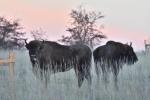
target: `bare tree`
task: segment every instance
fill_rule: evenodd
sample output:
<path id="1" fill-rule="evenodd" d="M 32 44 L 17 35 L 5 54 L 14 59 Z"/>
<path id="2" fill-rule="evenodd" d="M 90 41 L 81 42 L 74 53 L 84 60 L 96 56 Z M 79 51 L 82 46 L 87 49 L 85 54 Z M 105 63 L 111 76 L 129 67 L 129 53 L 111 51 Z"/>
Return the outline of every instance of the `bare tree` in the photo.
<path id="1" fill-rule="evenodd" d="M 11 21 L 3 17 L 0 17 L 0 47 L 3 48 L 8 48 L 19 47 L 23 45 L 21 44 L 20 43 L 20 38 L 24 36 L 25 32 L 22 32 L 23 26 L 22 28 L 19 22 L 19 20 L 17 20 Z"/>
<path id="2" fill-rule="evenodd" d="M 44 31 L 40 28 L 41 29 L 34 30 L 30 32 L 30 33 L 34 39 L 35 40 L 47 40 L 47 36 L 45 31 Z"/>
<path id="3" fill-rule="evenodd" d="M 58 40 L 60 41 L 68 44 L 73 44 L 79 42 L 79 43 L 83 43 L 89 45 L 91 47 L 92 47 L 96 44 L 95 43 L 100 41 L 102 39 L 107 37 L 104 35 L 103 34 L 100 30 L 96 24 L 97 20 L 102 19 L 100 18 L 104 18 L 104 16 L 100 13 L 102 12 L 95 13 L 97 12 L 91 11 L 92 12 L 88 12 L 81 6 L 77 9 L 73 9 L 70 14 L 71 18 L 73 19 L 69 28 L 67 28 L 67 31 L 70 32 L 70 36 L 64 36 L 63 34 L 62 39 Z"/>

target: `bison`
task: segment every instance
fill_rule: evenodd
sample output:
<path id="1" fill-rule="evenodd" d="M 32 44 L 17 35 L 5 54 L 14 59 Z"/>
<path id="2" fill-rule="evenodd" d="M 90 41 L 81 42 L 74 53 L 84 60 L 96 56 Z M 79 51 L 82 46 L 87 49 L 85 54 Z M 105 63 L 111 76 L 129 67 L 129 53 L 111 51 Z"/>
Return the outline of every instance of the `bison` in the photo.
<path id="1" fill-rule="evenodd" d="M 27 43 L 25 40 L 26 46 L 26 47 L 29 52 L 30 59 L 33 67 L 33 69 L 39 69 L 42 77 L 42 74 L 45 78 L 46 76 L 46 84 L 47 82 L 47 73 L 51 73 L 64 72 L 68 71 L 73 68 L 74 68 L 76 76 L 77 76 L 78 80 L 78 85 L 80 88 L 84 80 L 84 78 L 89 82 L 87 83 L 91 84 L 91 71 L 90 73 L 91 67 L 91 60 L 92 54 L 91 49 L 87 46 L 82 44 L 70 45 L 72 46 L 62 45 L 52 41 L 42 41 L 34 40 Z"/>
<path id="2" fill-rule="evenodd" d="M 123 44 L 119 42 L 112 41 L 108 41 L 106 44 L 95 49 L 93 53 L 95 65 L 96 72 L 98 79 L 99 77 L 100 72 L 101 70 L 104 77 L 105 81 L 107 81 L 107 74 L 108 72 L 112 72 L 116 83 L 117 79 L 117 78 L 120 68 L 122 68 L 123 65 L 126 64 L 130 65 L 133 64 L 138 61 L 138 59 L 131 45 L 133 44 L 127 45 L 129 44 Z"/>

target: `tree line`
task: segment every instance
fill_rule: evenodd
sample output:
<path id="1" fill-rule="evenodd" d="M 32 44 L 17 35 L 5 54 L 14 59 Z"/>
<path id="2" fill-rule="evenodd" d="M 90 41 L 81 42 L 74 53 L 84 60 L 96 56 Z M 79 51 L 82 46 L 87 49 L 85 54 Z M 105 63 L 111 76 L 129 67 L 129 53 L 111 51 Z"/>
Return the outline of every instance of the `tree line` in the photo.
<path id="1" fill-rule="evenodd" d="M 105 17 L 100 13 L 102 12 L 88 11 L 84 8 L 81 6 L 76 9 L 72 9 L 70 15 L 70 16 L 72 19 L 70 23 L 69 27 L 67 27 L 66 31 L 69 32 L 69 35 L 62 35 L 62 37 L 57 41 L 59 41 L 66 44 L 71 44 L 82 43 L 87 45 L 91 47 L 92 48 L 96 43 L 100 43 L 100 41 L 106 37 L 103 33 L 100 28 L 97 24 L 98 20 L 102 19 Z M 19 49 L 24 47 L 24 38 L 27 33 L 25 32 L 23 32 L 23 28 L 19 20 L 16 20 L 16 19 L 12 21 L 7 19 L 4 17 L 0 16 L 0 48 L 8 49 L 12 49 L 17 48 Z M 36 40 L 48 40 L 45 32 L 41 29 L 36 29 L 38 30 L 34 30 L 30 31 L 31 36 Z"/>

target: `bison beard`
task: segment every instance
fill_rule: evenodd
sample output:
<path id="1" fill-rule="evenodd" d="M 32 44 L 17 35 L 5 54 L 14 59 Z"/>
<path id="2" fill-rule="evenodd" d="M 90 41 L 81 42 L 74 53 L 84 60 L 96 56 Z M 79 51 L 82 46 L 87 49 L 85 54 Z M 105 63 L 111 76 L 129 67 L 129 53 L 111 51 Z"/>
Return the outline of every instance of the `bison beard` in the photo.
<path id="1" fill-rule="evenodd" d="M 74 68 L 76 75 L 78 79 L 78 85 L 80 88 L 84 80 L 84 78 L 89 82 L 87 83 L 91 84 L 91 71 L 90 73 L 91 67 L 91 59 L 92 53 L 89 47 L 85 45 L 80 44 L 69 46 L 61 45 L 55 42 L 49 41 L 39 41 L 35 40 L 28 43 L 26 43 L 26 47 L 29 51 L 30 59 L 34 70 L 35 69 L 39 69 L 39 71 L 41 74 L 41 80 L 43 76 L 44 77 L 46 81 L 46 86 L 49 75 L 46 73 L 51 73 L 64 72 Z"/>
<path id="2" fill-rule="evenodd" d="M 119 42 L 112 41 L 108 41 L 106 44 L 106 45 L 101 46 L 95 49 L 93 53 L 95 65 L 96 73 L 98 78 L 99 78 L 100 70 L 101 69 L 103 75 L 104 81 L 107 81 L 107 76 L 108 72 L 112 72 L 114 77 L 115 83 L 117 82 L 117 77 L 119 73 L 119 71 L 125 63 L 126 64 L 130 64 L 128 65 L 134 64 L 137 60 L 138 62 L 138 59 L 136 55 L 131 46 L 131 45 L 119 43 Z"/>

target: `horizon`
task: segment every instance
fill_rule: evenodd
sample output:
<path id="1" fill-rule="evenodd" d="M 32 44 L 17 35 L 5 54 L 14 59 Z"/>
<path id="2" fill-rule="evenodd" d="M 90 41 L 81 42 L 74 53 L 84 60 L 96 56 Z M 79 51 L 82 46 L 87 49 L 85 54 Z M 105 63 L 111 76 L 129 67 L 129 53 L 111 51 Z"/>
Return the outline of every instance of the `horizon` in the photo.
<path id="1" fill-rule="evenodd" d="M 111 1 L 107 0 L 103 1 L 104 0 L 91 0 L 93 1 L 87 0 L 76 0 L 78 1 L 70 0 L 65 0 L 61 1 L 55 0 L 56 1 L 42 0 L 37 1 L 35 0 L 4 0 L 0 1 L 0 15 L 13 20 L 16 19 L 20 19 L 20 23 L 24 28 L 25 32 L 29 32 L 36 29 L 42 28 L 47 34 L 49 36 L 48 39 L 49 40 L 55 41 L 61 38 L 61 35 L 63 35 L 67 34 L 66 29 L 69 24 L 70 18 L 69 13 L 70 13 L 72 9 L 76 9 L 78 6 L 82 4 L 85 8 L 85 9 L 94 11 L 98 12 L 99 11 L 105 16 L 104 19 L 100 19 L 98 25 L 104 25 L 104 29 L 102 29 L 103 34 L 107 36 L 106 40 L 102 39 L 102 44 L 109 40 L 112 40 L 124 43 L 129 42 L 133 42 L 133 47 L 135 51 L 139 51 L 144 50 L 144 41 L 145 39 L 149 39 L 150 35 L 150 28 L 147 26 L 150 26 L 150 19 L 149 21 L 150 14 L 148 13 L 150 8 L 148 4 L 149 4 L 149 0 L 138 0 L 140 1 L 132 0 L 133 1 L 126 0 L 122 1 L 116 0 L 116 2 Z"/>

